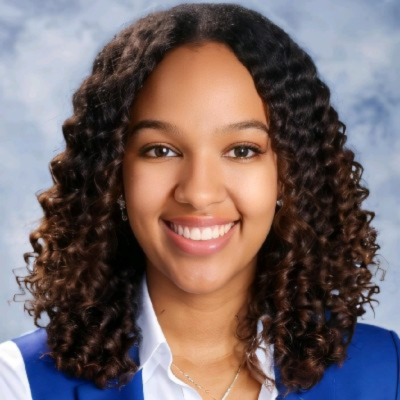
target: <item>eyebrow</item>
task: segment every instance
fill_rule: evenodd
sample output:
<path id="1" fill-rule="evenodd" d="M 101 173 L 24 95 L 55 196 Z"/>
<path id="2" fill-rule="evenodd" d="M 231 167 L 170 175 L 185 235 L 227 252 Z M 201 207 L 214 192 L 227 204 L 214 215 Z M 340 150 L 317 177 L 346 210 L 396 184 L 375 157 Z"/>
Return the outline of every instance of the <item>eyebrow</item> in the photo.
<path id="1" fill-rule="evenodd" d="M 148 128 L 152 129 L 161 130 L 171 133 L 175 135 L 181 135 L 182 133 L 176 125 L 163 121 L 151 119 L 145 119 L 147 120 L 142 120 L 133 125 L 130 134 L 132 135 L 138 132 L 139 130 Z M 262 131 L 265 133 L 269 134 L 268 128 L 266 124 L 260 121 L 254 119 L 246 120 L 225 125 L 216 131 L 223 133 L 227 133 L 234 130 L 257 129 Z"/>

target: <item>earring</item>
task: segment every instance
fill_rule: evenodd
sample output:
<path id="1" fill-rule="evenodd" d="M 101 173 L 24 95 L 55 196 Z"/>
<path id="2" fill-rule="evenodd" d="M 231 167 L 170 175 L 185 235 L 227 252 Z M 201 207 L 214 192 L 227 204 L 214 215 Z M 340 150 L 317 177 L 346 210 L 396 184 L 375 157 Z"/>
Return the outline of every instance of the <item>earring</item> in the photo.
<path id="1" fill-rule="evenodd" d="M 127 221 L 128 219 L 126 212 L 126 203 L 124 199 L 122 194 L 121 194 L 117 201 L 118 205 L 119 205 L 121 213 L 121 217 L 123 221 Z"/>
<path id="2" fill-rule="evenodd" d="M 282 207 L 283 203 L 282 199 L 281 198 L 277 200 L 276 204 L 280 207 Z"/>

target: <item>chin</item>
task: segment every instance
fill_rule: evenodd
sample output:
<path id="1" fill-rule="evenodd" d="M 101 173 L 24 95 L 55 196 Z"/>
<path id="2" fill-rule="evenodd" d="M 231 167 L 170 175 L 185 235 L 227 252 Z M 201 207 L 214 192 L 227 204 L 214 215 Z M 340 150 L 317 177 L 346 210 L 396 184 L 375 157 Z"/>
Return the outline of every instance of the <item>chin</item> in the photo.
<path id="1" fill-rule="evenodd" d="M 209 284 L 205 283 L 199 284 L 187 284 L 185 281 L 183 284 L 179 284 L 179 289 L 188 294 L 197 295 L 206 295 L 214 293 L 221 289 L 223 286 L 216 284 Z"/>
<path id="2" fill-rule="evenodd" d="M 181 290 L 186 293 L 196 295 L 202 295 L 211 294 L 217 292 L 221 290 L 228 289 L 234 282 L 234 277 L 223 276 L 210 273 L 206 273 L 206 271 L 202 271 L 201 273 L 186 275 L 181 274 L 171 281 Z"/>

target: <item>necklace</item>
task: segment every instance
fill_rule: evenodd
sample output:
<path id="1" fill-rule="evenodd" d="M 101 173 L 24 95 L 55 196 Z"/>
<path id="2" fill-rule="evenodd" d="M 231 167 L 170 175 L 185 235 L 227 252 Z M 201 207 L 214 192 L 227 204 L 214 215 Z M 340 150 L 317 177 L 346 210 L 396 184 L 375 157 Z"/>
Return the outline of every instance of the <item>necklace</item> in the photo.
<path id="1" fill-rule="evenodd" d="M 203 391 L 208 395 L 210 396 L 212 400 L 218 400 L 210 394 L 210 390 L 206 389 L 194 381 L 194 379 L 192 378 L 178 367 L 176 364 L 172 363 L 173 366 L 188 380 L 199 389 Z M 235 384 L 237 380 L 241 370 L 241 365 L 240 365 L 234 378 L 227 390 L 225 392 L 221 399 L 222 400 L 226 400 Z"/>

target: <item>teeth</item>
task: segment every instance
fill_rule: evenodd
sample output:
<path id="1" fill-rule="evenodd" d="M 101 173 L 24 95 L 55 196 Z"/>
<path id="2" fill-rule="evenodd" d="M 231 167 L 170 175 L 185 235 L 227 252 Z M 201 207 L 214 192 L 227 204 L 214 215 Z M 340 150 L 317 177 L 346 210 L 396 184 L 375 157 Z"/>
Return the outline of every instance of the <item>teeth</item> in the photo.
<path id="1" fill-rule="evenodd" d="M 199 241 L 197 240 L 206 240 L 215 239 L 219 237 L 224 236 L 232 227 L 235 223 L 230 223 L 223 225 L 218 225 L 207 227 L 202 228 L 196 227 L 190 228 L 192 227 L 183 226 L 171 223 L 170 225 L 175 233 L 188 239 Z"/>
<path id="2" fill-rule="evenodd" d="M 214 239 L 219 237 L 219 230 L 217 226 L 212 230 L 212 238 L 214 238 Z"/>
<path id="3" fill-rule="evenodd" d="M 202 236 L 201 232 L 199 228 L 194 228 L 190 230 L 190 238 L 193 240 L 201 240 L 201 236 Z"/>

